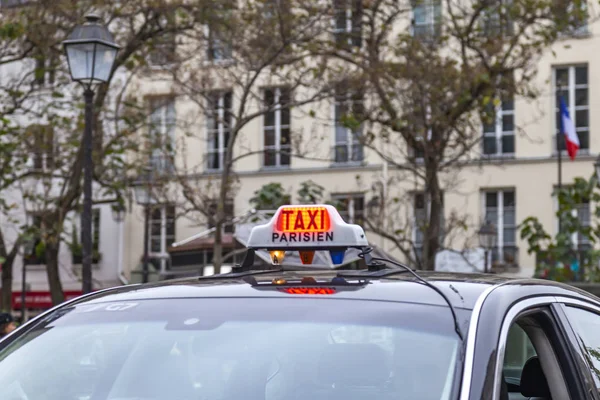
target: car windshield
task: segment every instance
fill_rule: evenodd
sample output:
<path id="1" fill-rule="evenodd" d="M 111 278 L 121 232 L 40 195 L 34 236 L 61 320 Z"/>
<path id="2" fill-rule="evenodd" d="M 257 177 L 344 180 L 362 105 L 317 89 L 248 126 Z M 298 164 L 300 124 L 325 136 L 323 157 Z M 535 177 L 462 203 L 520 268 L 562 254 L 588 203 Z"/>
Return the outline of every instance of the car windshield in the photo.
<path id="1" fill-rule="evenodd" d="M 460 341 L 454 331 L 450 312 L 446 307 L 377 301 L 301 298 L 283 298 L 165 299 L 115 303 L 111 302 L 83 304 L 55 312 L 0 350 L 0 386 L 3 400 L 278 400 L 313 398 L 324 399 L 372 399 L 379 397 L 416 400 L 451 399 Z M 460 318 L 468 318 L 468 311 L 458 310 Z"/>

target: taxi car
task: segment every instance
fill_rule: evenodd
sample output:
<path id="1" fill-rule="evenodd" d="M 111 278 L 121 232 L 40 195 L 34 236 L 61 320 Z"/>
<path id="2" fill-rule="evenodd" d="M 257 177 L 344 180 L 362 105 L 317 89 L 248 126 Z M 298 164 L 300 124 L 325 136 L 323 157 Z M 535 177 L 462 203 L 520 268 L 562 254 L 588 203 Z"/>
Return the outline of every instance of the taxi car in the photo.
<path id="1" fill-rule="evenodd" d="M 333 206 L 283 206 L 269 223 L 252 229 L 245 262 L 229 274 L 113 288 L 86 295 L 58 306 L 31 321 L 0 341 L 0 400 L 191 400 L 392 399 L 421 400 L 600 399 L 600 299 L 568 285 L 532 279 L 509 279 L 493 275 L 472 275 L 414 271 L 407 267 L 372 256 L 362 227 L 345 223 Z M 335 264 L 340 264 L 348 248 L 359 248 L 367 266 L 364 270 L 316 269 L 309 267 L 316 251 L 328 251 Z M 273 268 L 256 270 L 252 262 L 256 251 L 270 251 Z M 285 266 L 285 253 L 299 251 L 304 266 Z"/>

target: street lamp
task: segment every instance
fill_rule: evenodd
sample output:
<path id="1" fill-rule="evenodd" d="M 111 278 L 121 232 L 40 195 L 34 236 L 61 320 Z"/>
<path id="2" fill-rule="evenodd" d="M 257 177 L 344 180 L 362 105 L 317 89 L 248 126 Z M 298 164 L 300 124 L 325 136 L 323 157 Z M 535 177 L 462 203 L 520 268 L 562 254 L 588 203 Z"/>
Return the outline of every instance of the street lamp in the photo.
<path id="1" fill-rule="evenodd" d="M 114 204 L 113 204 L 111 208 L 113 219 L 114 221 L 119 223 L 124 221 L 125 215 L 125 207 L 122 203 L 118 202 Z"/>
<path id="2" fill-rule="evenodd" d="M 487 220 L 484 226 L 483 224 L 478 232 L 479 236 L 480 245 L 485 249 L 485 263 L 484 272 L 488 274 L 489 267 L 488 263 L 489 251 L 495 247 L 496 243 L 497 236 L 496 227 Z"/>
<path id="3" fill-rule="evenodd" d="M 144 243 L 143 266 L 143 272 L 142 283 L 148 283 L 149 264 L 149 223 L 151 206 L 157 203 L 156 197 L 153 190 L 152 182 L 152 167 L 150 166 L 144 168 L 145 175 L 143 180 L 134 185 L 134 192 L 136 201 L 139 205 L 144 207 Z"/>
<path id="4" fill-rule="evenodd" d="M 85 127 L 83 141 L 83 165 L 84 173 L 83 196 L 84 194 L 82 217 L 81 215 L 83 253 L 82 266 L 83 293 L 90 293 L 92 288 L 92 181 L 93 161 L 92 157 L 93 105 L 94 92 L 92 88 L 94 84 L 107 83 L 111 77 L 117 52 L 119 48 L 114 42 L 114 38 L 107 28 L 99 23 L 99 17 L 92 15 L 87 15 L 85 24 L 77 26 L 63 43 L 67 57 L 70 73 L 73 80 L 82 84 L 84 88 L 85 108 Z"/>

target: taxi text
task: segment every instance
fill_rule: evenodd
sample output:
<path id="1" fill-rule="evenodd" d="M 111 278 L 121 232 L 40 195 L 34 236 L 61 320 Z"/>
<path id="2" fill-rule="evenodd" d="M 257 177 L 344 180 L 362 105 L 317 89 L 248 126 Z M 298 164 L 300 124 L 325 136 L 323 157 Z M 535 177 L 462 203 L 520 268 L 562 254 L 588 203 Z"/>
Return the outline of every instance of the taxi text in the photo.
<path id="1" fill-rule="evenodd" d="M 281 243 L 284 242 L 334 242 L 334 232 L 312 232 L 290 233 L 278 233 L 274 232 L 272 235 L 272 241 Z"/>

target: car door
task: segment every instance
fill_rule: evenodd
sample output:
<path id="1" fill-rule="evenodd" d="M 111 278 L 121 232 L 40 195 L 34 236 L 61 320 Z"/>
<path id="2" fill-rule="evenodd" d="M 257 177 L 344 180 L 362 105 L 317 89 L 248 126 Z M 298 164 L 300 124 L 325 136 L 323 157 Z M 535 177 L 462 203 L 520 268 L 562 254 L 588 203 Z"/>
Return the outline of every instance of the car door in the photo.
<path id="1" fill-rule="evenodd" d="M 600 309 L 593 304 L 584 302 L 578 303 L 569 303 L 561 303 L 562 318 L 568 326 L 569 330 L 569 338 L 574 349 L 579 354 L 581 359 L 580 368 L 584 369 L 585 376 L 588 378 L 588 390 L 594 393 L 590 393 L 591 398 L 600 398 Z"/>

